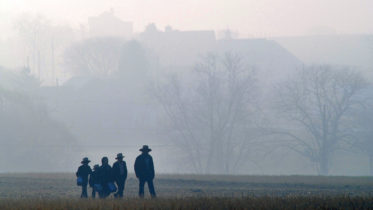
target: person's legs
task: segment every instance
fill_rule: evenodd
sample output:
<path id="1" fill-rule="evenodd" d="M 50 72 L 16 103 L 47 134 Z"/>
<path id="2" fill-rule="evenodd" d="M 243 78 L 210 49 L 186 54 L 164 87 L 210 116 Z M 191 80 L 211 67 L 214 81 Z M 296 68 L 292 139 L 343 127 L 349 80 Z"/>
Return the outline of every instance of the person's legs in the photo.
<path id="1" fill-rule="evenodd" d="M 105 185 L 108 187 L 105 188 L 104 193 L 104 198 L 107 198 L 110 194 L 111 192 L 107 185 L 107 184 Z"/>
<path id="2" fill-rule="evenodd" d="M 127 180 L 123 180 L 122 182 L 122 186 L 119 196 L 122 197 L 123 197 L 124 193 L 125 185 L 125 181 Z"/>
<path id="3" fill-rule="evenodd" d="M 142 198 L 144 197 L 144 190 L 145 180 L 139 179 L 139 197 Z"/>
<path id="4" fill-rule="evenodd" d="M 103 198 L 101 199 L 108 197 L 110 195 L 110 191 L 108 187 L 107 183 L 103 183 L 102 185 L 103 187 L 101 192 L 100 193 L 100 198 Z"/>
<path id="5" fill-rule="evenodd" d="M 99 195 L 99 196 L 101 199 L 104 198 L 104 191 L 102 190 L 98 193 Z"/>
<path id="6" fill-rule="evenodd" d="M 115 181 L 115 182 L 117 186 L 117 190 L 114 194 L 114 197 L 117 198 L 119 194 L 120 186 L 120 185 L 119 181 Z"/>
<path id="7" fill-rule="evenodd" d="M 87 198 L 88 197 L 87 192 L 87 184 L 83 184 L 82 187 L 81 199 L 82 198 Z"/>
<path id="8" fill-rule="evenodd" d="M 150 194 L 153 199 L 154 197 L 155 199 L 156 195 L 154 187 L 153 180 L 151 179 L 147 181 Z"/>
<path id="9" fill-rule="evenodd" d="M 96 196 L 96 192 L 93 186 L 92 189 L 92 198 L 95 198 Z"/>
<path id="10" fill-rule="evenodd" d="M 121 197 L 119 198 L 123 197 L 124 185 L 124 180 L 119 180 L 115 183 L 117 183 L 118 189 L 116 195 L 115 193 L 115 197 Z"/>

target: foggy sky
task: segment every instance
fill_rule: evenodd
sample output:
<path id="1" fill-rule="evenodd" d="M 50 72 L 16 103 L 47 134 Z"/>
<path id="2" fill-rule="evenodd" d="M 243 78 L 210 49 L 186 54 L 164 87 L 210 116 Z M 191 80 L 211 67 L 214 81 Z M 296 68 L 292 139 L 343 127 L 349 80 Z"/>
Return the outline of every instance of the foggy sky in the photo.
<path id="1" fill-rule="evenodd" d="M 87 18 L 111 9 L 115 11 L 115 15 L 126 21 L 133 21 L 135 31 L 142 31 L 149 22 L 155 22 L 161 30 L 168 25 L 180 30 L 197 30 L 206 29 L 219 30 L 230 29 L 239 33 L 239 37 L 261 37 L 284 36 L 294 36 L 310 34 L 324 34 L 337 33 L 341 34 L 362 33 L 373 33 L 373 0 L 367 0 L 239 0 L 123 0 L 6 0 L 0 0 L 0 38 L 10 37 L 13 19 L 22 13 L 41 14 L 51 19 L 55 22 L 71 24 L 76 27 L 87 22 Z"/>

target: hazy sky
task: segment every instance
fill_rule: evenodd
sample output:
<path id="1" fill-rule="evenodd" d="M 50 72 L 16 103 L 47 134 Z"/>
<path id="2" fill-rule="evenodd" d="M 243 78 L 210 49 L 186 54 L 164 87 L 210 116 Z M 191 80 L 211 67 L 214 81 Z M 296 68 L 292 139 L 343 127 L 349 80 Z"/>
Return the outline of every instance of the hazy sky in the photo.
<path id="1" fill-rule="evenodd" d="M 0 29 L 4 38 L 10 29 L 12 19 L 22 13 L 41 14 L 51 19 L 55 22 L 62 22 L 74 24 L 86 23 L 88 17 L 97 15 L 112 8 L 117 16 L 124 20 L 133 21 L 136 32 L 141 30 L 150 22 L 155 22 L 162 30 L 167 24 L 181 30 L 191 30 L 206 29 L 221 30 L 229 28 L 234 31 L 239 31 L 241 37 L 254 36 L 285 36 L 302 35 L 312 33 L 373 33 L 373 0 L 0 0 Z"/>

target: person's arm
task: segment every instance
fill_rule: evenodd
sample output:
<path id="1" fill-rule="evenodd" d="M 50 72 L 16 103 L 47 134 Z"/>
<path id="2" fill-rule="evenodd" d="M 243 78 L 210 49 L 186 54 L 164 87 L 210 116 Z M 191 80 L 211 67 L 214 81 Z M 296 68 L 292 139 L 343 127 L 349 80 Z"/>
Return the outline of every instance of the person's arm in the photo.
<path id="1" fill-rule="evenodd" d="M 113 178 L 116 179 L 117 173 L 117 171 L 118 165 L 116 161 L 113 165 L 112 170 L 111 168 L 111 173 Z"/>
<path id="2" fill-rule="evenodd" d="M 81 173 L 81 167 L 79 167 L 76 173 L 76 176 L 79 177 Z"/>
<path id="3" fill-rule="evenodd" d="M 139 157 L 137 157 L 135 161 L 134 168 L 136 177 L 139 178 L 139 159 L 138 161 Z"/>
<path id="4" fill-rule="evenodd" d="M 153 159 L 150 155 L 150 165 L 151 171 L 152 175 L 151 173 L 151 178 L 154 179 L 155 175 L 154 165 L 153 160 Z"/>
<path id="5" fill-rule="evenodd" d="M 125 173 L 124 179 L 127 179 L 128 173 L 126 163 L 124 160 L 124 175 Z"/>
<path id="6" fill-rule="evenodd" d="M 115 178 L 113 168 L 110 167 L 110 177 L 109 177 L 111 182 L 114 182 L 115 180 Z"/>
<path id="7" fill-rule="evenodd" d="M 89 179 L 89 186 L 92 187 L 93 187 L 93 183 L 94 185 L 93 180 L 93 176 L 92 178 L 93 173 L 91 173 Z"/>
<path id="8" fill-rule="evenodd" d="M 103 184 L 103 180 L 102 169 L 100 168 L 97 172 L 96 179 L 96 183 Z"/>

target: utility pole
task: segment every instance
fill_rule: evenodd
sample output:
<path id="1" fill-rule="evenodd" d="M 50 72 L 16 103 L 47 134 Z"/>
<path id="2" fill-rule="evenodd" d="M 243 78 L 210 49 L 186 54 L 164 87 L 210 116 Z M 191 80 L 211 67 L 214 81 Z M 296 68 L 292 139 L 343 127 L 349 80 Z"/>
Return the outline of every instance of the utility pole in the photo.
<path id="1" fill-rule="evenodd" d="M 38 52 L 37 57 L 37 62 L 38 74 L 38 78 L 40 82 L 41 79 L 41 70 L 40 55 L 40 50 L 36 51 Z"/>
<path id="2" fill-rule="evenodd" d="M 55 80 L 56 80 L 56 86 L 58 86 L 58 83 L 56 78 L 55 65 L 55 61 L 54 46 L 54 36 L 52 39 L 51 46 L 52 62 L 52 79 L 53 77 L 52 81 Z"/>

